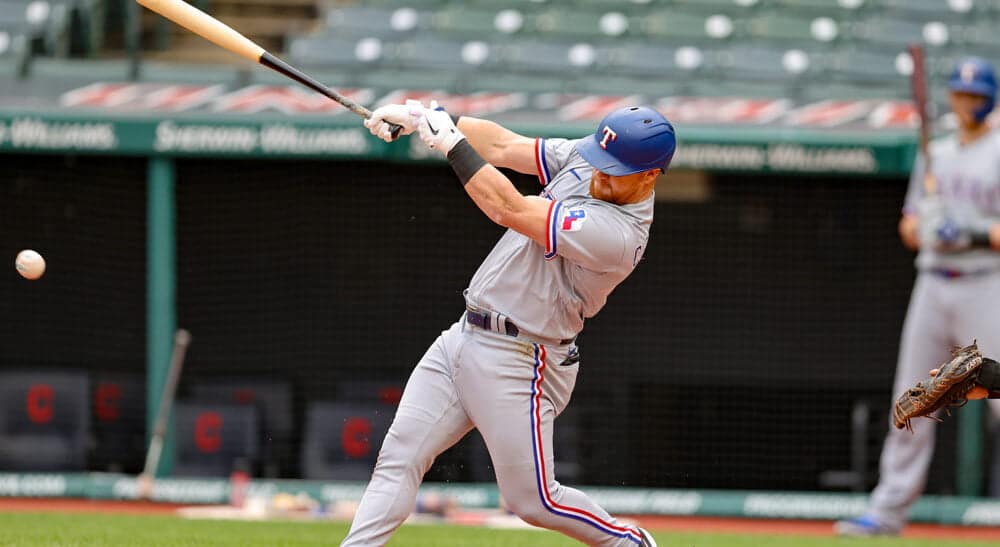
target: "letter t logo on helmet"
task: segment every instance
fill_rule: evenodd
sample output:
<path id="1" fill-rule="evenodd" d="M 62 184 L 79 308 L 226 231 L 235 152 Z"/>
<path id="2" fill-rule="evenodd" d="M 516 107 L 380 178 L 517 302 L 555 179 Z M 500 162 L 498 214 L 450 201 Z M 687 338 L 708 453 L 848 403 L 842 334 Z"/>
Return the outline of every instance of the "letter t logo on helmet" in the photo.
<path id="1" fill-rule="evenodd" d="M 614 110 L 606 116 L 598 126 L 598 130 L 590 136 L 580 140 L 576 149 L 580 156 L 595 169 L 610 176 L 623 176 L 655 169 L 666 170 L 672 159 L 676 146 L 676 140 L 674 128 L 664 116 L 653 108 L 642 106 L 634 106 Z M 609 146 L 613 141 L 615 146 Z"/>
<path id="2" fill-rule="evenodd" d="M 603 131 L 604 136 L 603 137 L 599 144 L 602 149 L 607 150 L 607 144 L 609 141 L 613 141 L 617 140 L 617 133 L 608 126 L 604 126 Z"/>

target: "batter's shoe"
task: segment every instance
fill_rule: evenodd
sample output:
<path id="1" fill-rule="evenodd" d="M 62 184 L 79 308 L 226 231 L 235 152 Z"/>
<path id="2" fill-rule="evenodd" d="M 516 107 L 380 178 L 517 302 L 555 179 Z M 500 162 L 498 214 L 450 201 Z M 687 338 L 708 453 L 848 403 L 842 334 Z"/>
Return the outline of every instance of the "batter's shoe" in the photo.
<path id="1" fill-rule="evenodd" d="M 865 515 L 852 519 L 842 520 L 835 523 L 834 530 L 839 536 L 858 537 L 883 536 L 895 536 L 900 534 L 902 526 L 885 522 L 872 515 Z"/>
<path id="2" fill-rule="evenodd" d="M 638 526 L 636 529 L 642 539 L 641 547 L 658 547 L 656 542 L 653 538 L 651 534 L 642 528 Z"/>

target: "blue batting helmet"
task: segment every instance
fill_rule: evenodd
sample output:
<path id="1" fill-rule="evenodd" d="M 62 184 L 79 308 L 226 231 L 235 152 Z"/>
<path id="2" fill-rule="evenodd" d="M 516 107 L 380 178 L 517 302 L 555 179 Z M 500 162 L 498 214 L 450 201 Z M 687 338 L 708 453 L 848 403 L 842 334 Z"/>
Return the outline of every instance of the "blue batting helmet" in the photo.
<path id="1" fill-rule="evenodd" d="M 984 105 L 973 113 L 976 120 L 982 123 L 994 108 L 997 90 L 997 83 L 993 67 L 988 61 L 977 57 L 971 57 L 962 60 L 957 63 L 948 80 L 948 88 L 952 91 L 964 92 L 985 97 L 987 99 Z"/>
<path id="2" fill-rule="evenodd" d="M 672 159 L 676 146 L 675 129 L 664 116 L 654 109 L 643 106 L 634 106 L 616 110 L 608 114 L 600 123 L 594 135 L 584 139 L 578 144 L 577 149 L 581 156 L 594 168 L 609 175 L 621 176 L 658 168 L 666 171 Z"/>

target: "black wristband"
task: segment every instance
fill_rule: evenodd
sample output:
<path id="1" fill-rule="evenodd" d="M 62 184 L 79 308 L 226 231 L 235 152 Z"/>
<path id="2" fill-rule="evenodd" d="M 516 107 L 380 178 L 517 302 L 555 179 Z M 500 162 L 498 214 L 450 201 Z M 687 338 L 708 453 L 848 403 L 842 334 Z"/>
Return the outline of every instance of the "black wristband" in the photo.
<path id="1" fill-rule="evenodd" d="M 973 231 L 969 234 L 970 238 L 970 244 L 974 247 L 983 247 L 987 248 L 991 247 L 991 242 L 989 232 L 982 231 Z"/>
<path id="2" fill-rule="evenodd" d="M 983 358 L 983 362 L 978 376 L 976 382 L 991 392 L 996 391 L 1000 391 L 1000 363 L 988 358 Z"/>
<path id="3" fill-rule="evenodd" d="M 466 139 L 462 139 L 447 153 L 447 158 L 449 163 L 464 186 L 481 169 L 488 163 L 480 156 Z"/>
<path id="4" fill-rule="evenodd" d="M 449 115 L 450 115 L 454 125 L 457 127 L 458 124 L 461 117 L 462 116 L 459 116 L 453 115 L 449 113 Z"/>

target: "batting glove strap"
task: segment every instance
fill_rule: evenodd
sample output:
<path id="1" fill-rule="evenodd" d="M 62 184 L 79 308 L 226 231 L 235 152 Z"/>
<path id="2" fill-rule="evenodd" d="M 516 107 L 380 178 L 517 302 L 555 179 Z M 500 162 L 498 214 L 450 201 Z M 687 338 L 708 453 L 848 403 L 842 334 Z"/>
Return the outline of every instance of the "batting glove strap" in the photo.
<path id="1" fill-rule="evenodd" d="M 449 163 L 464 186 L 478 171 L 488 164 L 464 138 L 456 143 L 448 153 L 447 158 Z"/>

